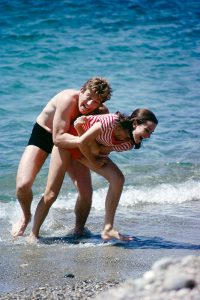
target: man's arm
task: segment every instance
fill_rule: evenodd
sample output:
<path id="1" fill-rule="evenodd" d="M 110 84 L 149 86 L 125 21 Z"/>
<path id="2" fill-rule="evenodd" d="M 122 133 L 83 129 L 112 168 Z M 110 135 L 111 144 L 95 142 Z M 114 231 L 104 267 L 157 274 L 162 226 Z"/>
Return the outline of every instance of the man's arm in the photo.
<path id="1" fill-rule="evenodd" d="M 73 99 L 69 96 L 68 100 L 65 98 L 61 98 L 57 99 L 56 109 L 53 122 L 53 141 L 55 145 L 61 148 L 77 148 L 79 145 L 79 137 L 77 136 L 72 135 L 68 133 L 70 126 L 70 124 L 73 120 L 75 113 L 77 109 L 75 100 Z"/>
<path id="2" fill-rule="evenodd" d="M 61 96 L 57 100 L 56 109 L 53 122 L 53 134 L 52 132 L 53 137 L 53 141 L 56 146 L 62 148 L 75 148 L 79 147 L 79 145 L 80 141 L 78 136 L 74 136 L 68 133 L 70 127 L 70 123 L 77 117 L 78 117 L 77 108 L 77 103 L 75 98 L 74 100 L 70 94 L 68 98 Z M 109 113 L 108 109 L 103 103 L 96 111 L 91 114 L 104 114 Z"/>

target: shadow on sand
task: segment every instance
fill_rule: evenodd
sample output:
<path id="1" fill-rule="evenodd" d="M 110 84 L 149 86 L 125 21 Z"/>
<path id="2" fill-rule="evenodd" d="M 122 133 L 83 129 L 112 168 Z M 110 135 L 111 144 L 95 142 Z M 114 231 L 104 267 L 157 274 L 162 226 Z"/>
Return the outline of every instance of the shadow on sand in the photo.
<path id="1" fill-rule="evenodd" d="M 77 237 L 73 235 L 68 235 L 61 237 L 40 237 L 39 242 L 41 244 L 70 244 L 74 245 L 83 244 L 90 244 L 94 245 L 103 244 L 108 244 L 117 247 L 121 247 L 125 249 L 177 249 L 196 250 L 200 250 L 200 245 L 175 241 L 170 241 L 163 238 L 155 236 L 151 237 L 142 236 L 134 237 L 132 241 L 124 242 L 125 241 L 112 240 L 108 242 L 102 240 L 100 234 L 92 234 L 82 237 Z"/>
<path id="2" fill-rule="evenodd" d="M 126 249 L 177 249 L 196 250 L 200 250 L 200 245 L 197 245 L 188 243 L 172 241 L 167 240 L 161 237 L 154 236 L 152 237 L 140 236 L 138 237 L 132 237 L 135 238 L 131 241 L 125 243 L 120 241 L 116 242 L 115 246 L 123 247 Z"/>
<path id="3" fill-rule="evenodd" d="M 90 243 L 91 244 L 101 244 L 105 243 L 101 238 L 101 236 L 97 234 L 89 234 L 82 237 L 78 237 L 72 234 L 73 235 L 68 235 L 60 237 L 59 236 L 47 237 L 40 237 L 39 239 L 39 243 L 42 244 L 70 244 L 74 245 Z"/>

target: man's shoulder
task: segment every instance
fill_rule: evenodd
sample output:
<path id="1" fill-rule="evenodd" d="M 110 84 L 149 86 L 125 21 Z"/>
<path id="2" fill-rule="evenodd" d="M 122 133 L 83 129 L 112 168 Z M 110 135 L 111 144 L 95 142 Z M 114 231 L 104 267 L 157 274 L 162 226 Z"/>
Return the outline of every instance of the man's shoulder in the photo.
<path id="1" fill-rule="evenodd" d="M 57 105 L 61 105 L 64 104 L 64 105 L 68 103 L 73 104 L 73 103 L 76 104 L 78 99 L 79 93 L 80 92 L 74 89 L 67 89 L 62 91 L 56 95 L 56 99 Z"/>
<path id="2" fill-rule="evenodd" d="M 74 89 L 67 89 L 63 90 L 59 93 L 57 95 L 63 98 L 75 97 L 75 96 L 79 95 L 79 91 Z"/>

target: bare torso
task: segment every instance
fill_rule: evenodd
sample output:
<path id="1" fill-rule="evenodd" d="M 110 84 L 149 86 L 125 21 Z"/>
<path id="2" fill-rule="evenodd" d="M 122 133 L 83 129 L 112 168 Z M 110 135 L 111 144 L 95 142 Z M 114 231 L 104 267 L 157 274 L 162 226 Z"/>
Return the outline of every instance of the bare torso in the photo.
<path id="1" fill-rule="evenodd" d="M 71 89 L 67 89 L 62 91 L 53 97 L 47 104 L 42 111 L 38 116 L 36 120 L 39 125 L 44 128 L 49 132 L 52 132 L 54 116 L 56 111 L 59 106 L 65 106 L 65 102 L 66 104 L 66 110 L 70 103 L 70 112 L 71 110 L 70 117 L 70 121 L 72 121 L 80 115 L 78 108 L 79 92 L 79 91 Z"/>

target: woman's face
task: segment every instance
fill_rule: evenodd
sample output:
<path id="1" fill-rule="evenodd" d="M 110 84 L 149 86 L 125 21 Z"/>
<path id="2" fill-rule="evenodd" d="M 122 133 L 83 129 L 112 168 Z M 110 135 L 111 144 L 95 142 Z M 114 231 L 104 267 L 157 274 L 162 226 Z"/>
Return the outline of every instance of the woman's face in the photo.
<path id="1" fill-rule="evenodd" d="M 146 121 L 148 122 L 142 124 L 136 125 L 136 127 L 133 131 L 133 137 L 136 144 L 138 144 L 144 139 L 150 138 L 151 135 L 154 131 L 156 127 L 156 124 L 150 121 Z"/>

